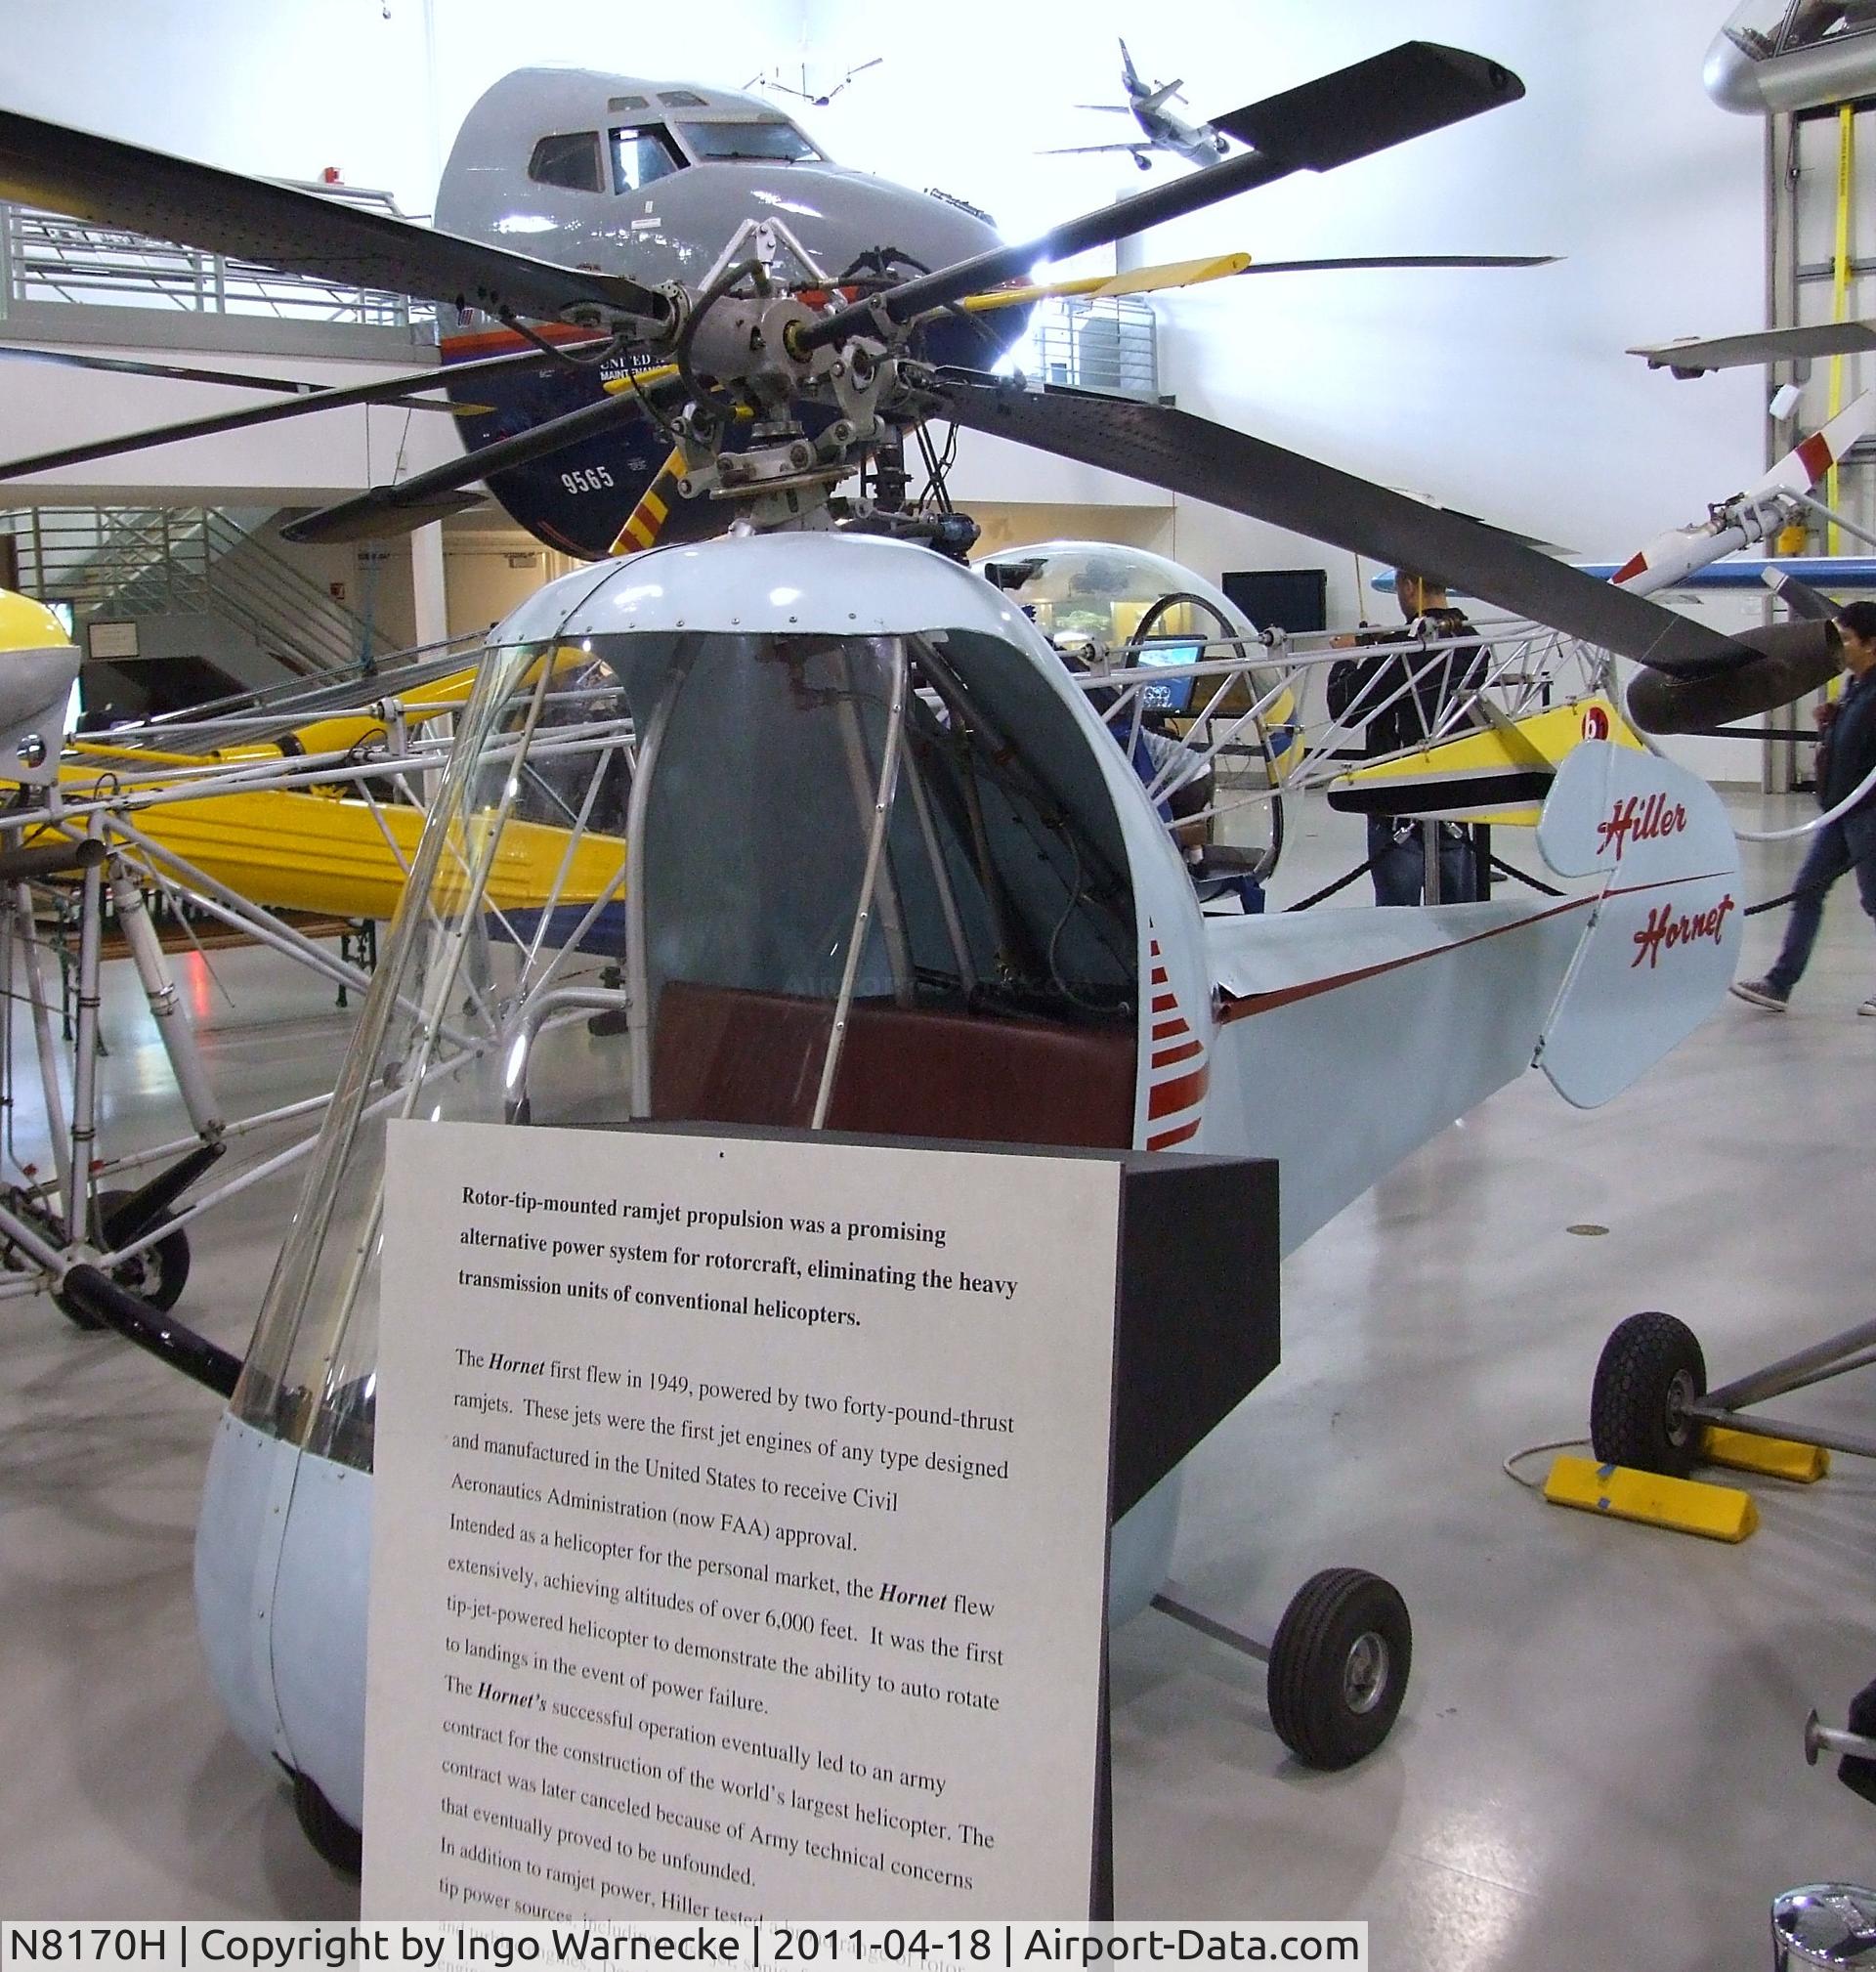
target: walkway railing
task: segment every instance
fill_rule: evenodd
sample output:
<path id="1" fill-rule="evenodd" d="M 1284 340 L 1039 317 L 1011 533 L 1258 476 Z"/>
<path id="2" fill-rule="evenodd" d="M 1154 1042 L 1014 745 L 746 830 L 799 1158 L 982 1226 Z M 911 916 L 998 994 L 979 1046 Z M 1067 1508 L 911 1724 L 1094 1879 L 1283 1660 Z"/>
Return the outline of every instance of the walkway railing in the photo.
<path id="1" fill-rule="evenodd" d="M 1074 297 L 1050 299 L 1037 304 L 1026 334 L 1001 367 L 1013 367 L 1047 382 L 1110 393 L 1147 402 L 1159 398 L 1156 320 L 1151 305 L 1136 296 L 1094 299 Z"/>
<path id="2" fill-rule="evenodd" d="M 435 340 L 435 311 L 405 297 L 311 276 L 280 274 L 238 259 L 146 237 L 126 229 L 81 221 L 29 206 L 0 202 L 0 318 L 44 306 L 75 303 L 156 310 L 169 315 L 258 317 L 277 321 L 403 331 L 414 342 Z M 389 194 L 308 185 L 300 189 L 400 216 Z"/>
<path id="3" fill-rule="evenodd" d="M 312 677 L 356 664 L 371 643 L 367 624 L 248 529 L 211 508 L 73 508 L 35 506 L 0 514 L 0 531 L 12 534 L 21 591 L 48 600 L 69 600 L 80 624 L 98 617 L 126 620 L 179 614 L 219 616 L 245 631 L 294 672 Z"/>

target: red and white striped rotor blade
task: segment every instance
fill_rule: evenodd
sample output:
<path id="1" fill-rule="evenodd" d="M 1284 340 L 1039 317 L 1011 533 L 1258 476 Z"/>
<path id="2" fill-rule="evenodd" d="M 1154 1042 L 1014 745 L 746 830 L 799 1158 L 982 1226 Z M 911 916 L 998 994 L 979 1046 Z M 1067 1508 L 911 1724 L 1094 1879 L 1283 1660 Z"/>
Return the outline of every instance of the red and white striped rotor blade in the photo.
<path id="1" fill-rule="evenodd" d="M 1636 593 L 1646 594 L 1668 587 L 1762 536 L 1739 524 L 1712 517 L 1705 522 L 1668 531 L 1627 561 L 1610 579 Z M 1825 425 L 1800 442 L 1738 500 L 1727 505 L 1750 505 L 1783 494 L 1808 494 L 1863 436 L 1876 428 L 1876 391 L 1862 393 Z"/>

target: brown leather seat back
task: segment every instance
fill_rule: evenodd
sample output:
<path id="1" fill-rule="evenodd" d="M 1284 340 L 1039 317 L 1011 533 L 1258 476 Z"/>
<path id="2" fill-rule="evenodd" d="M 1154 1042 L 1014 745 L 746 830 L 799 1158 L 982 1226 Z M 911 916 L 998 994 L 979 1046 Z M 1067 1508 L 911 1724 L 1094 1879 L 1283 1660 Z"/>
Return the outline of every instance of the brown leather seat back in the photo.
<path id="1" fill-rule="evenodd" d="M 901 1007 L 870 1001 L 852 1007 L 828 1118 L 830 1128 L 863 1133 L 1122 1149 L 1132 1141 L 1135 1050 L 1131 1026 L 1072 1028 L 1046 1021 Z M 661 1119 L 806 1127 L 810 1123 L 831 1013 L 824 1001 L 670 981 L 659 1001 L 653 1058 L 653 1115 Z"/>
<path id="2" fill-rule="evenodd" d="M 832 1012 L 824 1001 L 675 981 L 664 984 L 657 1005 L 653 1054 L 652 1114 L 658 1119 L 806 1128 L 811 1121 Z"/>

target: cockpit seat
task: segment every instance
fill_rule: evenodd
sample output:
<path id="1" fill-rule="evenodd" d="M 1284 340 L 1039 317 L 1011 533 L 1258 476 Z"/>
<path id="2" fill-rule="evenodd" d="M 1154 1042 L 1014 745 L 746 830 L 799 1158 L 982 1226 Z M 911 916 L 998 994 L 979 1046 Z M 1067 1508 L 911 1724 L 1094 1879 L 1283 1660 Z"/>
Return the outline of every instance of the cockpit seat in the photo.
<path id="1" fill-rule="evenodd" d="M 1132 1142 L 1135 1049 L 1131 1026 L 1072 1027 L 1040 1020 L 899 1007 L 889 1000 L 853 1005 L 828 1117 L 828 1128 L 857 1133 L 1121 1149 Z M 661 992 L 654 1028 L 652 1112 L 659 1119 L 806 1128 L 811 1122 L 831 1018 L 827 1001 L 671 980 Z"/>

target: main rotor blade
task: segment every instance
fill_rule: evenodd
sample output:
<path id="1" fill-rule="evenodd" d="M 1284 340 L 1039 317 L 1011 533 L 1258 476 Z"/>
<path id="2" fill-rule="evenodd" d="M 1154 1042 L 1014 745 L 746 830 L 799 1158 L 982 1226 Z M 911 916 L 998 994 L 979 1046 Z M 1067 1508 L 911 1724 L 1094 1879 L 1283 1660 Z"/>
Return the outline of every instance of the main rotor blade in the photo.
<path id="1" fill-rule="evenodd" d="M 1431 43 L 1412 41 L 1213 122 L 1256 148 L 1190 176 L 1162 184 L 1066 223 L 1030 242 L 995 248 L 836 312 L 804 329 L 794 340 L 804 350 L 831 344 L 865 324 L 876 304 L 896 322 L 1025 275 L 1037 261 L 1065 259 L 1302 170 L 1328 170 L 1521 98 L 1524 86 L 1514 73 L 1480 56 Z"/>
<path id="2" fill-rule="evenodd" d="M 1261 274 L 1406 269 L 1521 268 L 1555 264 L 1562 256 L 1544 254 L 1510 255 L 1474 254 L 1407 254 L 1373 256 L 1346 256 L 1277 261 L 1254 261 L 1245 273 Z"/>
<path id="3" fill-rule="evenodd" d="M 640 411 L 640 395 L 627 390 L 466 453 L 462 457 L 392 485 L 376 487 L 360 495 L 314 512 L 281 528 L 282 538 L 301 543 L 342 542 L 408 532 L 466 504 L 461 498 L 438 508 L 438 495 L 451 495 L 488 475 L 523 465 L 624 422 Z M 639 373 L 639 391 L 654 397 L 678 377 L 674 364 Z"/>
<path id="4" fill-rule="evenodd" d="M 471 380 L 492 373 L 542 365 L 555 360 L 553 352 L 526 349 L 452 365 L 405 371 L 374 383 L 317 390 L 281 401 L 187 420 L 67 448 L 0 464 L 0 481 L 128 453 L 185 440 L 206 437 L 349 406 L 404 403 L 412 390 L 439 390 L 447 381 Z"/>
<path id="5" fill-rule="evenodd" d="M 1710 673 L 1743 661 L 1746 655 L 1719 633 L 1531 550 L 1510 534 L 1445 509 L 1435 508 L 1240 432 L 1176 409 L 1065 389 L 1012 389 L 979 372 L 936 371 L 931 389 L 941 417 L 1205 500 L 1364 555 L 1430 572 L 1509 610 L 1664 671 Z"/>
<path id="6" fill-rule="evenodd" d="M 0 344 L 0 360 L 19 360 L 86 370 L 237 388 L 301 397 L 318 396 L 326 386 L 298 379 L 286 379 L 239 371 L 202 368 L 171 364 L 97 356 L 68 351 Z M 389 400 L 415 409 L 458 413 L 466 407 L 416 397 Z"/>
<path id="7" fill-rule="evenodd" d="M 304 192 L 12 111 L 0 111 L 0 196 L 316 279 L 418 297 L 448 305 L 550 320 L 594 304 L 661 329 L 673 319 L 667 298 L 623 277 L 573 270 Z"/>
<path id="8" fill-rule="evenodd" d="M 1876 322 L 1850 321 L 1841 322 L 1758 331 L 1708 339 L 1692 338 L 1628 349 L 1627 353 L 1643 357 L 1651 368 L 1668 368 L 1677 376 L 1691 377 L 1721 368 L 1859 353 L 1876 348 Z"/>
<path id="9" fill-rule="evenodd" d="M 1472 268 L 1521 268 L 1555 263 L 1556 255 L 1407 255 L 1332 257 L 1319 259 L 1257 262 L 1247 253 L 1235 253 L 1143 267 L 1116 274 L 1069 278 L 997 289 L 964 297 L 957 306 L 969 313 L 984 313 L 1056 297 L 1100 299 L 1181 288 L 1244 275 L 1353 270 Z"/>
<path id="10" fill-rule="evenodd" d="M 1762 581 L 1797 620 L 1816 622 L 1834 621 L 1840 613 L 1840 606 L 1803 580 L 1775 567 L 1767 567 L 1762 574 Z"/>

